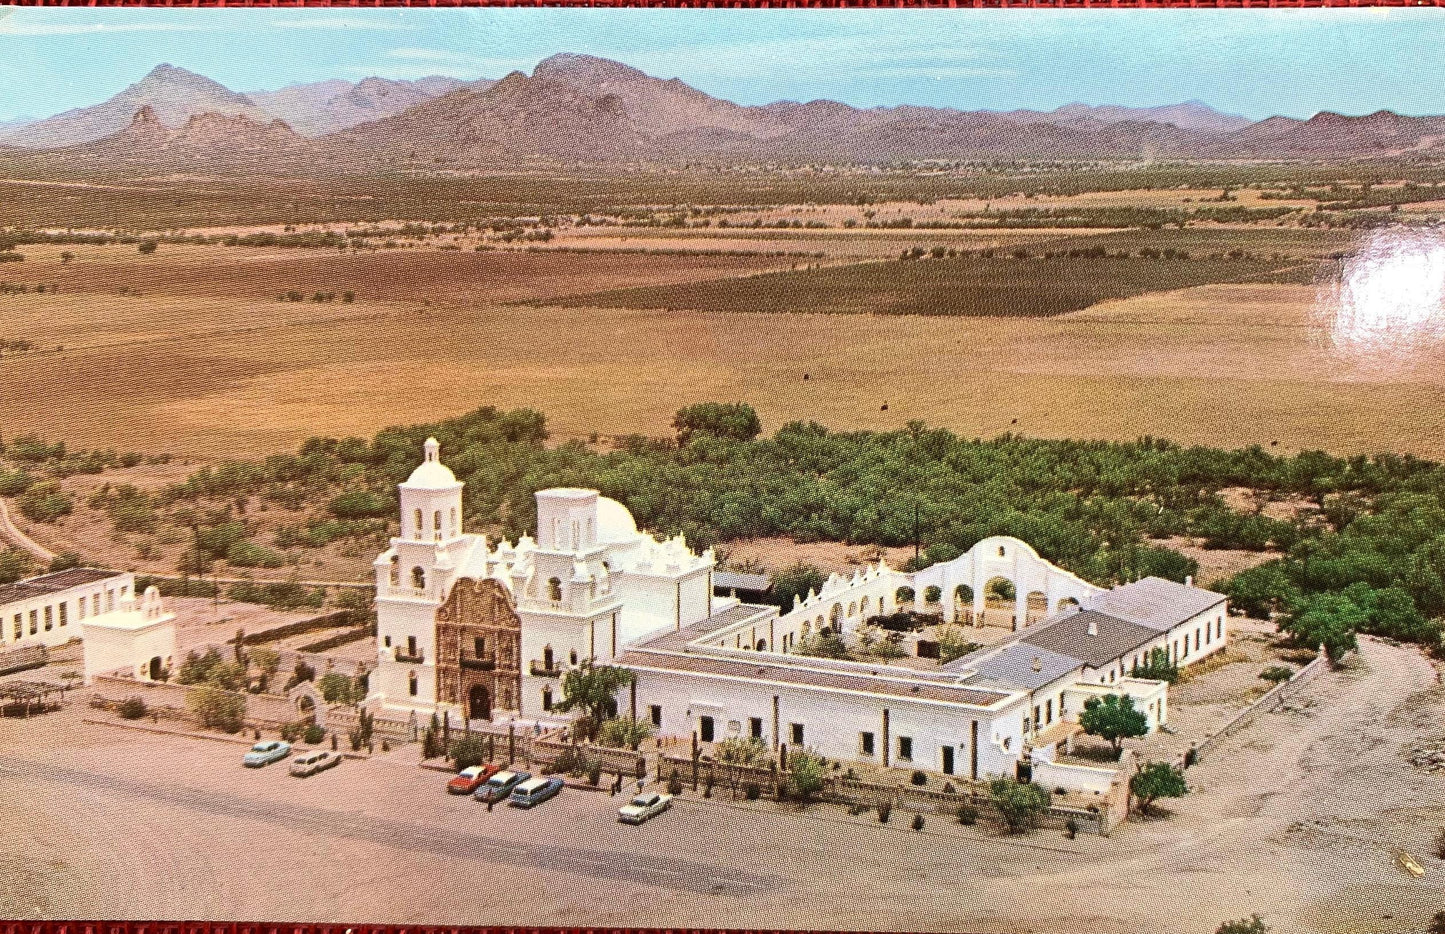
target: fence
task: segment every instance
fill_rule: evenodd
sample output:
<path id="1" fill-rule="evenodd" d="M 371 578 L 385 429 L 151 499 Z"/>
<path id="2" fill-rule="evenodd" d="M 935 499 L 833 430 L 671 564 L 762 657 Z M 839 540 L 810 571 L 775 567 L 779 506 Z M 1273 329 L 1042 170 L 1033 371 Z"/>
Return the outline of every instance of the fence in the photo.
<path id="1" fill-rule="evenodd" d="M 140 698 L 150 710 L 171 712 L 163 715 L 194 720 L 189 703 L 189 692 L 200 686 L 141 680 L 110 675 L 99 675 L 94 678 L 91 685 L 93 697 L 109 703 L 116 703 L 134 697 Z M 244 722 L 247 727 L 273 729 L 297 721 L 298 715 L 296 707 L 285 696 L 240 692 L 223 692 L 244 698 L 246 702 Z"/>
<path id="2" fill-rule="evenodd" d="M 1221 741 L 1249 724 L 1259 713 L 1271 711 L 1292 697 L 1329 666 L 1328 657 L 1322 649 L 1316 658 L 1295 672 L 1289 680 L 1280 683 L 1252 702 L 1221 728 L 1203 739 L 1194 748 L 1196 759 L 1212 749 Z"/>
<path id="3" fill-rule="evenodd" d="M 964 789 L 951 792 L 911 786 L 888 785 L 830 775 L 825 777 L 821 799 L 837 803 L 873 807 L 884 801 L 893 808 L 915 812 L 954 815 L 966 806 L 975 809 L 981 818 L 1002 824 L 991 796 L 961 780 Z M 776 796 L 778 779 L 787 775 L 772 769 L 711 762 L 661 754 L 658 759 L 658 775 L 660 779 L 675 773 L 685 782 L 691 784 L 696 773 L 698 783 L 705 784 L 711 775 L 715 787 L 728 787 L 735 793 L 748 784 L 756 784 L 763 795 Z M 1077 831 L 1107 836 L 1116 823 L 1114 801 L 1107 799 L 1092 809 L 1052 805 L 1039 814 L 1038 827 L 1064 830 L 1071 821 Z"/>
<path id="4" fill-rule="evenodd" d="M 603 771 L 631 776 L 645 775 L 645 754 L 622 748 L 599 746 L 591 744 L 573 744 L 549 738 L 545 733 L 543 737 L 535 738 L 530 741 L 530 754 L 532 759 L 551 765 L 566 750 L 575 749 L 590 760 L 599 762 Z"/>

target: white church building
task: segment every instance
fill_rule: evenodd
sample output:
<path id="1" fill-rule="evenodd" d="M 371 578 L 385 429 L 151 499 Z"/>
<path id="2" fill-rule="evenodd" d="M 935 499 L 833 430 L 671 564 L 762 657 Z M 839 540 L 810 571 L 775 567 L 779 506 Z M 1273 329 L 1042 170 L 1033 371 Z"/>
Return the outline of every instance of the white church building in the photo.
<path id="1" fill-rule="evenodd" d="M 1167 721 L 1168 683 L 1128 675 L 1158 647 L 1183 667 L 1225 648 L 1228 612 L 1223 594 L 1151 577 L 1107 591 L 1051 564 L 1018 538 L 985 538 L 957 559 L 905 574 L 881 562 L 849 575 L 832 574 L 821 588 L 783 609 L 713 595 L 714 553 L 694 553 L 681 537 L 661 539 L 639 530 L 626 507 L 591 490 L 564 488 L 537 491 L 537 536 L 495 543 L 462 529 L 462 488 L 430 439 L 422 462 L 400 487 L 401 531 L 375 562 L 379 654 L 368 703 L 392 716 L 444 714 L 457 719 L 542 721 L 552 719 L 563 670 L 586 661 L 624 666 L 635 674 L 634 684 L 618 700 L 620 712 L 649 719 L 660 736 L 697 736 L 703 743 L 746 734 L 770 744 L 811 747 L 832 758 L 918 768 L 974 778 L 1013 774 L 1020 760 L 1048 761 L 1078 729 L 1076 717 L 1089 697 L 1127 693 L 1156 728 Z M 909 608 L 978 620 L 987 586 L 998 577 L 1013 585 L 1013 627 L 1003 640 L 944 665 L 831 660 L 797 654 L 801 641 L 821 632 L 853 636 L 868 618 Z"/>

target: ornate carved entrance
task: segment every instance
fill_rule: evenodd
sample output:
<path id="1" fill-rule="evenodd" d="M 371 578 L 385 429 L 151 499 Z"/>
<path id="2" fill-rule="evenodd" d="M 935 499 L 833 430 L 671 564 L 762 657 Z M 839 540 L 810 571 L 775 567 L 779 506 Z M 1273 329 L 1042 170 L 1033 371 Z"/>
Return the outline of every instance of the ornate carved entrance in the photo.
<path id="1" fill-rule="evenodd" d="M 521 695 L 520 646 L 521 624 L 505 588 L 498 581 L 463 578 L 455 584 L 447 601 L 436 613 L 438 702 L 462 706 L 471 719 L 491 719 L 494 710 L 517 712 Z"/>

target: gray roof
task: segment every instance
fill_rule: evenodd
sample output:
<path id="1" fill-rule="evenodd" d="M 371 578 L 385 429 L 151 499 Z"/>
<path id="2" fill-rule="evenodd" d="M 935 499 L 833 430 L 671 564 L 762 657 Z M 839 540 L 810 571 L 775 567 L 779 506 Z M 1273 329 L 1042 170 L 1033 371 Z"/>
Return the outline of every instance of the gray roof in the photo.
<path id="1" fill-rule="evenodd" d="M 1085 610 L 1060 617 L 1053 621 L 1040 624 L 1020 639 L 1020 643 L 1045 649 L 1078 659 L 1095 668 L 1103 667 L 1158 636 L 1157 629 L 1092 610 Z"/>
<path id="2" fill-rule="evenodd" d="M 0 605 L 53 594 L 72 588 L 119 576 L 125 572 L 92 568 L 75 568 L 45 574 L 10 584 L 0 586 Z"/>
<path id="3" fill-rule="evenodd" d="M 1083 663 L 1080 659 L 1040 646 L 1016 642 L 979 659 L 968 666 L 976 670 L 980 678 L 1015 689 L 1036 690 L 1080 668 Z M 1035 661 L 1039 667 L 1035 671 Z"/>
<path id="4" fill-rule="evenodd" d="M 668 651 L 685 651 L 687 644 L 710 633 L 753 618 L 762 623 L 779 611 L 776 606 L 741 603 L 724 609 L 680 629 L 666 630 L 638 642 L 632 647 Z"/>
<path id="5" fill-rule="evenodd" d="M 1225 595 L 1157 577 L 1147 577 L 1100 594 L 1090 602 L 1091 609 L 1122 619 L 1146 626 L 1156 631 L 1166 631 L 1219 604 L 1227 599 Z"/>
<path id="6" fill-rule="evenodd" d="M 726 571 L 713 571 L 713 583 L 714 589 L 732 589 L 755 592 L 765 592 L 771 588 L 773 582 L 767 575 L 761 574 Z"/>

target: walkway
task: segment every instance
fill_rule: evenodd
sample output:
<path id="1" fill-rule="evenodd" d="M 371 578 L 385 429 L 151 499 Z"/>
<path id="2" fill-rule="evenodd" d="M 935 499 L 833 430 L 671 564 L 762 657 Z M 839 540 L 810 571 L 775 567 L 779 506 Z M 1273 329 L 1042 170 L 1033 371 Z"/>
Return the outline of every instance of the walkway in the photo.
<path id="1" fill-rule="evenodd" d="M 8 500 L 0 497 L 0 535 L 7 539 L 16 546 L 30 553 L 42 563 L 47 565 L 56 558 L 56 554 L 33 540 L 16 526 L 11 517 Z"/>

